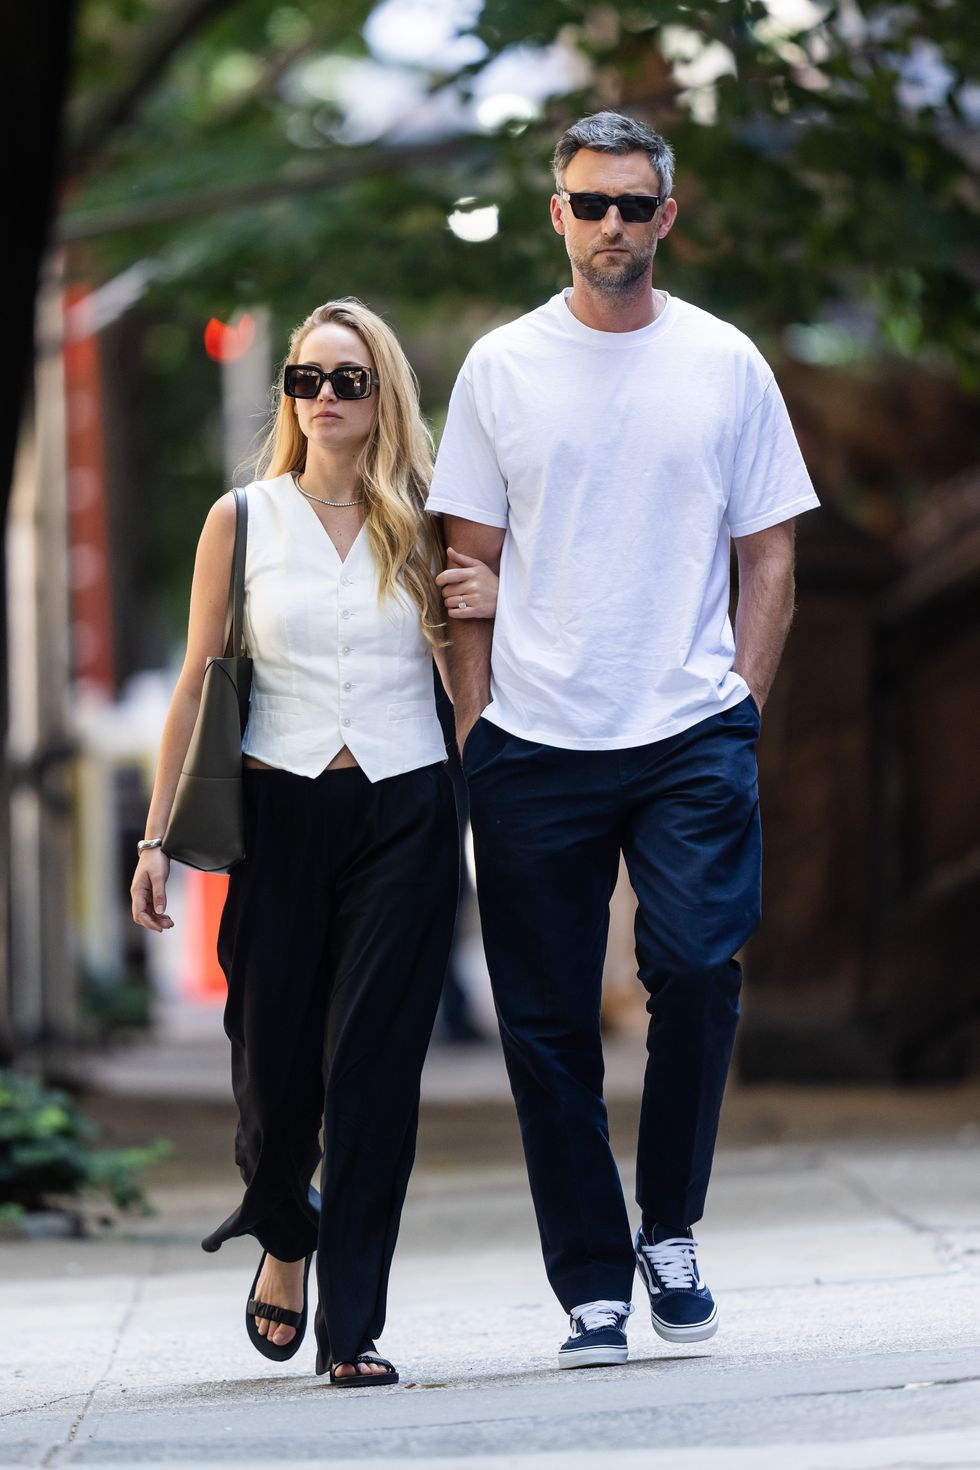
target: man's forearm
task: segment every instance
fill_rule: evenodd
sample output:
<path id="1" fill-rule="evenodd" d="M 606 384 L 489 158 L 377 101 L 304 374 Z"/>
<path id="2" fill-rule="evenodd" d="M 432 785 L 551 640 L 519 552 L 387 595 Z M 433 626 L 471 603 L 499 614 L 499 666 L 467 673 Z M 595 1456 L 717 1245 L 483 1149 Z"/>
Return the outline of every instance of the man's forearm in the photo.
<path id="1" fill-rule="evenodd" d="M 449 619 L 450 646 L 447 651 L 456 721 L 457 739 L 460 751 L 472 726 L 490 701 L 490 667 L 494 620 L 479 618 Z M 481 561 L 498 575 L 505 532 L 503 528 L 486 525 L 448 514 L 443 518 L 447 546 Z"/>
<path id="2" fill-rule="evenodd" d="M 475 619 L 470 621 L 452 621 L 450 628 L 450 643 L 447 653 L 453 696 L 458 740 L 461 748 L 470 729 L 490 700 L 490 658 L 494 623 L 492 619 Z"/>
<path id="3" fill-rule="evenodd" d="M 771 562 L 763 560 L 749 567 L 741 568 L 735 630 L 736 650 L 734 669 L 747 683 L 760 708 L 767 699 L 775 677 L 794 613 L 795 581 L 792 562 Z"/>

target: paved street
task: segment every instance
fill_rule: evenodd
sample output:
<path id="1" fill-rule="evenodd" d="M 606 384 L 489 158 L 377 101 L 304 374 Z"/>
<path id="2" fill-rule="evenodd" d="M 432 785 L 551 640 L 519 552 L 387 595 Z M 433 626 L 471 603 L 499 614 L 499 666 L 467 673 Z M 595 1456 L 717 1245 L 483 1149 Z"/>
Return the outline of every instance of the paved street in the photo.
<path id="1" fill-rule="evenodd" d="M 103 1094 L 90 1105 L 116 1136 L 139 1140 L 166 1131 L 179 1146 L 151 1186 L 159 1214 L 99 1231 L 93 1240 L 23 1240 L 0 1245 L 4 1331 L 0 1351 L 0 1464 L 34 1466 L 261 1464 L 510 1467 L 625 1466 L 656 1470 L 879 1470 L 926 1466 L 974 1470 L 980 1465 L 980 1171 L 978 1165 L 977 1092 L 732 1092 L 706 1220 L 699 1230 L 702 1266 L 721 1304 L 721 1333 L 710 1343 L 678 1351 L 655 1338 L 637 1281 L 627 1367 L 560 1373 L 554 1356 L 566 1324 L 544 1280 L 512 1116 L 500 1085 L 499 1058 L 491 1049 L 433 1054 L 419 1156 L 396 1260 L 383 1351 L 399 1363 L 403 1382 L 395 1389 L 338 1392 L 314 1376 L 312 1337 L 293 1361 L 279 1368 L 258 1356 L 245 1339 L 242 1308 L 257 1256 L 253 1241 L 234 1241 L 213 1258 L 200 1251 L 199 1237 L 234 1206 L 238 1178 L 231 1159 L 230 1110 L 219 1092 L 198 1100 L 184 1077 L 164 1100 L 166 1065 L 144 1070 L 146 1097 Z M 627 1043 L 610 1050 L 611 1118 L 627 1189 L 639 1051 Z"/>

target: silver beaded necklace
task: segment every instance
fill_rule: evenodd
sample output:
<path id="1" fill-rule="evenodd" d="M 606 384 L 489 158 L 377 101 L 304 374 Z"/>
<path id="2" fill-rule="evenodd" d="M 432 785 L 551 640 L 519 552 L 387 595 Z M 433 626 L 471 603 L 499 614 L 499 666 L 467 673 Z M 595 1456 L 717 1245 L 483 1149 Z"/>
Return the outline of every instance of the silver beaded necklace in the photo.
<path id="1" fill-rule="evenodd" d="M 348 508 L 363 504 L 363 496 L 356 499 L 344 502 L 340 502 L 321 498 L 314 495 L 304 489 L 299 482 L 298 472 L 293 471 L 292 476 L 295 486 L 303 496 L 322 505 L 334 508 Z"/>

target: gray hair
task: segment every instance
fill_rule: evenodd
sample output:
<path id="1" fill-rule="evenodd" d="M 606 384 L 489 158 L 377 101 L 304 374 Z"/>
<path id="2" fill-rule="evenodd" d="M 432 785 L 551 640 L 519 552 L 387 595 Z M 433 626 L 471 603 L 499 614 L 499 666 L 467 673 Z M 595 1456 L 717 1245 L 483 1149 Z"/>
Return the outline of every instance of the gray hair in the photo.
<path id="1" fill-rule="evenodd" d="M 659 176 L 661 197 L 668 198 L 672 192 L 674 161 L 673 150 L 665 138 L 642 122 L 627 116 L 610 111 L 602 111 L 581 119 L 568 128 L 558 140 L 553 159 L 553 166 L 556 185 L 561 186 L 565 170 L 577 152 L 583 149 L 622 155 L 638 151 L 643 152 Z"/>

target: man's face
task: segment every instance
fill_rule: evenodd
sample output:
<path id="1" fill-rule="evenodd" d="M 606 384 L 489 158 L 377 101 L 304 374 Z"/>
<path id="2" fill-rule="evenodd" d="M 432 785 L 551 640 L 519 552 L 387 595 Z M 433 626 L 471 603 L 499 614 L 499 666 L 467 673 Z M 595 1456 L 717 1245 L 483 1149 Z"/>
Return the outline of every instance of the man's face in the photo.
<path id="1" fill-rule="evenodd" d="M 557 232 L 564 236 L 566 248 L 574 272 L 593 288 L 611 296 L 629 293 L 640 279 L 650 280 L 653 259 L 659 240 L 669 232 L 677 212 L 673 198 L 663 202 L 649 223 L 624 223 L 616 206 L 610 207 L 600 221 L 578 220 L 569 203 L 554 195 L 551 202 L 552 223 Z M 658 195 L 660 191 L 659 177 L 642 151 L 621 155 L 582 149 L 573 158 L 565 170 L 563 186 L 567 192 L 594 192 L 616 197 L 625 194 Z"/>

